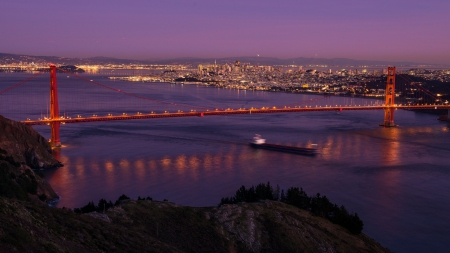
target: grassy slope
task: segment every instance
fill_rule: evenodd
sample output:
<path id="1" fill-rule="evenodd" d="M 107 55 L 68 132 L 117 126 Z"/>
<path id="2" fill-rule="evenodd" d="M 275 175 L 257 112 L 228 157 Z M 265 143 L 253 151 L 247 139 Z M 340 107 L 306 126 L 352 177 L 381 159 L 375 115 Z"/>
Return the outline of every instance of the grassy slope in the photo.
<path id="1" fill-rule="evenodd" d="M 142 200 L 138 201 L 131 200 L 125 201 L 118 207 L 109 210 L 102 218 L 109 219 L 109 222 L 84 214 L 78 214 L 66 209 L 59 209 L 33 203 L 0 198 L 0 252 L 389 252 L 377 243 L 365 235 L 351 235 L 342 228 L 321 218 L 312 216 L 307 212 L 285 204 L 271 201 L 249 204 L 225 205 L 221 207 L 200 208 L 186 207 L 166 202 L 159 202 Z"/>

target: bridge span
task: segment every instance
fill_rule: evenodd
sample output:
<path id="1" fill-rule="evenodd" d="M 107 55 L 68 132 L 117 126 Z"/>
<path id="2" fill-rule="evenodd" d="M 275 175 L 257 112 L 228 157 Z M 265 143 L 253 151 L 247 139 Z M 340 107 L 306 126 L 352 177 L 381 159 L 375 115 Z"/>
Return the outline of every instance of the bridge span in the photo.
<path id="1" fill-rule="evenodd" d="M 406 110 L 429 109 L 450 109 L 450 105 L 400 105 L 386 106 L 387 105 L 378 106 L 324 106 L 326 107 L 314 106 L 296 107 L 292 108 L 286 107 L 282 108 L 270 107 L 256 108 L 244 109 L 246 108 L 235 109 L 209 110 L 200 112 L 194 111 L 186 112 L 180 111 L 176 112 L 152 113 L 145 114 L 143 113 L 139 113 L 132 115 L 125 114 L 119 115 L 114 115 L 85 117 L 70 118 L 70 117 L 51 118 L 38 120 L 29 120 L 21 121 L 21 123 L 28 125 L 49 125 L 57 122 L 62 124 L 90 122 L 107 121 L 117 121 L 124 120 L 145 119 L 168 118 L 191 117 L 201 117 L 210 116 L 231 115 L 254 114 L 284 113 L 317 112 L 333 112 L 352 111 L 375 110 L 396 110 L 401 109 Z"/>

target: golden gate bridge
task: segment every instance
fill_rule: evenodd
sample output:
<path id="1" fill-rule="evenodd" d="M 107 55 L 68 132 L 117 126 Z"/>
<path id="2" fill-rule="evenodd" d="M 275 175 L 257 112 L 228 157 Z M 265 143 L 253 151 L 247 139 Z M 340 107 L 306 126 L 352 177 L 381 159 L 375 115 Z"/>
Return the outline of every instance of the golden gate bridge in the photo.
<path id="1" fill-rule="evenodd" d="M 383 121 L 380 125 L 386 127 L 395 127 L 394 118 L 395 111 L 399 109 L 413 110 L 418 109 L 450 109 L 450 105 L 437 103 L 438 99 L 434 94 L 422 87 L 417 87 L 421 92 L 421 96 L 429 96 L 429 101 L 422 100 L 420 104 L 396 104 L 396 67 L 388 67 L 384 103 L 377 103 L 369 105 L 356 105 L 352 104 L 342 105 L 327 105 L 311 104 L 324 98 L 318 98 L 287 105 L 243 108 L 232 109 L 232 108 L 221 109 L 203 106 L 197 106 L 167 101 L 162 99 L 156 99 L 109 86 L 76 74 L 58 68 L 52 64 L 48 70 L 39 72 L 0 91 L 0 99 L 9 106 L 0 106 L 0 113 L 10 112 L 15 107 L 24 107 L 23 102 L 36 109 L 38 104 L 42 105 L 43 98 L 36 98 L 40 102 L 27 101 L 15 102 L 14 96 L 6 97 L 11 91 L 46 72 L 50 72 L 50 96 L 47 102 L 47 113 L 36 119 L 18 119 L 22 123 L 28 125 L 49 125 L 51 129 L 51 137 L 50 141 L 53 147 L 61 147 L 60 128 L 61 124 L 106 121 L 112 121 L 146 119 L 192 117 L 200 117 L 226 115 L 241 115 L 283 113 L 346 111 L 381 110 L 385 111 Z M 99 88 L 130 97 L 139 102 L 137 106 L 141 112 L 116 114 L 110 113 L 101 116 L 100 113 L 112 107 L 130 107 L 126 104 L 121 104 L 117 101 L 109 101 L 105 105 L 100 102 L 93 106 L 86 101 L 78 96 L 72 103 L 85 105 L 92 113 L 88 116 L 82 113 L 72 117 L 61 115 L 60 106 L 60 98 L 58 92 L 57 71 L 67 74 L 67 78 L 74 77 Z M 163 105 L 171 108 L 171 112 L 166 108 L 162 108 L 154 105 Z M 75 95 L 77 87 L 69 87 Z M 149 111 L 149 103 L 156 109 Z M 33 92 L 31 88 L 22 92 Z M 102 91 L 97 94 L 102 97 Z M 94 111 L 97 107 L 99 112 Z M 410 85 L 415 84 L 410 81 Z"/>

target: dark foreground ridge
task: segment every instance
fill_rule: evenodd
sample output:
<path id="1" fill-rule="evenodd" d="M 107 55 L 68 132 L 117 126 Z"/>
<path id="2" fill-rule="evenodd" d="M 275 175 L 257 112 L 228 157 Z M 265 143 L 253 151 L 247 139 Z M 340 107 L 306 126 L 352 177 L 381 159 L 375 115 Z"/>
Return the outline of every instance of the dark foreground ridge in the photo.
<path id="1" fill-rule="evenodd" d="M 390 252 L 365 234 L 353 235 L 345 229 L 311 213 L 281 202 L 268 200 L 255 203 L 243 203 L 200 208 L 183 206 L 165 201 L 139 200 L 121 200 L 118 204 L 104 212 L 95 212 L 80 214 L 65 208 L 60 209 L 28 202 L 13 200 L 0 197 L 0 252 Z"/>
<path id="2" fill-rule="evenodd" d="M 230 200 L 240 203 L 228 204 L 223 203 L 217 207 L 191 207 L 178 205 L 167 201 L 155 201 L 148 197 L 144 199 L 132 200 L 123 194 L 115 203 L 101 199 L 97 206 L 92 202 L 79 209 L 56 208 L 48 206 L 46 202 L 57 197 L 50 185 L 42 178 L 42 174 L 30 169 L 33 164 L 38 164 L 41 169 L 60 164 L 44 152 L 49 153 L 48 145 L 41 136 L 37 137 L 31 128 L 24 127 L 17 123 L 0 118 L 2 126 L 0 149 L 0 252 L 390 252 L 372 239 L 362 233 L 355 235 L 348 229 L 333 223 L 310 210 L 302 210 L 291 203 L 261 198 L 253 203 L 246 203 L 235 197 Z M 20 148 L 10 147 L 8 145 L 27 147 L 38 163 L 28 163 L 26 152 Z M 260 189 L 271 189 L 270 185 L 260 184 Z M 246 198 L 252 195 L 252 191 L 245 188 Z M 242 200 L 250 202 L 249 198 Z"/>

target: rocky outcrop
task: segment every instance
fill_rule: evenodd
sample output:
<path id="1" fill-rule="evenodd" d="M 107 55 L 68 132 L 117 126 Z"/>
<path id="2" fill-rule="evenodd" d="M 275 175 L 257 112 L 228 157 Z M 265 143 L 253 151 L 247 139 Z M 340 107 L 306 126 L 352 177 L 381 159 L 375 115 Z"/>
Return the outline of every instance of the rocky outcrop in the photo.
<path id="1" fill-rule="evenodd" d="M 31 169 L 42 169 L 62 166 L 61 163 L 54 158 L 51 153 L 51 149 L 47 141 L 38 133 L 33 129 L 18 122 L 13 121 L 0 116 L 0 196 L 4 196 L 10 198 L 14 198 L 22 200 L 34 200 L 38 202 L 50 202 L 58 199 L 57 195 L 49 184 L 44 180 L 42 172 L 35 172 Z"/>
<path id="2" fill-rule="evenodd" d="M 13 121 L 0 116 L 0 149 L 5 150 L 9 156 L 12 156 L 15 161 L 34 169 L 42 169 L 62 166 L 62 164 L 53 157 L 51 153 L 51 147 L 45 138 L 44 138 L 31 127 L 24 125 L 19 122 Z"/>
<path id="3" fill-rule="evenodd" d="M 242 249 L 251 252 L 361 252 L 389 252 L 389 250 L 383 247 L 375 241 L 363 233 L 356 235 L 350 233 L 346 229 L 320 217 L 312 215 L 310 212 L 296 208 L 281 202 L 266 200 L 259 203 L 244 203 L 228 205 L 223 205 L 208 212 L 206 217 L 218 223 L 217 227 L 221 233 L 228 239 L 235 242 L 236 245 L 241 245 Z"/>
<path id="4" fill-rule="evenodd" d="M 42 202 L 49 203 L 58 199 L 58 196 L 48 182 L 43 178 L 43 174 L 40 172 L 36 173 L 27 166 L 14 161 L 12 157 L 7 155 L 4 150 L 0 150 L 0 196 L 22 200 L 31 200 L 42 203 Z"/>

